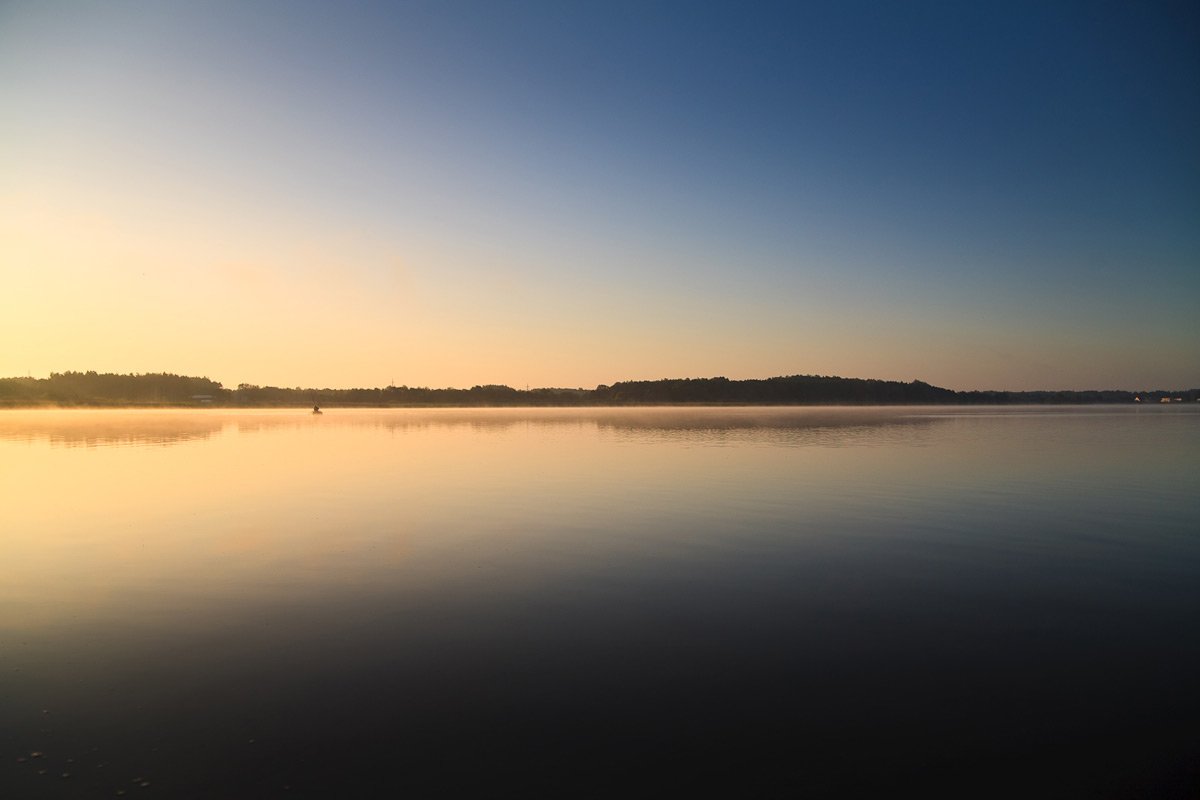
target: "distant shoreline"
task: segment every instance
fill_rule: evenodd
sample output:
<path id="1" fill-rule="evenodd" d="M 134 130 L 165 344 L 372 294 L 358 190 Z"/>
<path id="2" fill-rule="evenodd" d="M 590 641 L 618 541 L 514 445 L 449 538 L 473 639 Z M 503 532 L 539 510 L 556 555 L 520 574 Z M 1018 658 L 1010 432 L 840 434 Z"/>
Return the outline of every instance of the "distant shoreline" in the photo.
<path id="1" fill-rule="evenodd" d="M 723 377 L 620 382 L 591 389 L 544 388 L 520 390 L 503 385 L 486 385 L 463 389 L 397 386 L 347 389 L 303 389 L 242 384 L 232 390 L 211 379 L 162 373 L 127 374 L 71 372 L 53 373 L 47 378 L 0 378 L 0 409 L 79 408 L 299 408 L 441 408 L 510 407 L 754 406 L 762 407 L 853 406 L 1118 405 L 1170 405 L 1200 402 L 1200 389 L 1132 391 L 1118 390 L 1056 391 L 954 391 L 919 381 L 903 382 L 814 375 L 795 375 L 762 379 L 730 380 Z"/>
<path id="2" fill-rule="evenodd" d="M 1119 403 L 1115 402 L 1079 403 L 1024 402 L 1018 403 L 958 403 L 864 404 L 842 403 L 805 404 L 795 403 L 646 403 L 570 405 L 528 404 L 523 405 L 451 404 L 368 405 L 326 405 L 320 407 L 322 412 L 333 410 L 423 410 L 446 409 L 580 409 L 695 408 L 751 408 L 774 409 L 828 408 L 1010 408 L 1128 407 L 1167 408 L 1190 407 L 1197 403 Z M 95 404 L 66 405 L 58 404 L 22 405 L 0 405 L 0 412 L 13 411 L 100 411 L 104 410 L 183 411 L 201 411 L 205 410 L 242 411 L 293 410 L 312 412 L 311 407 L 288 405 L 242 405 L 114 404 L 105 405 Z"/>

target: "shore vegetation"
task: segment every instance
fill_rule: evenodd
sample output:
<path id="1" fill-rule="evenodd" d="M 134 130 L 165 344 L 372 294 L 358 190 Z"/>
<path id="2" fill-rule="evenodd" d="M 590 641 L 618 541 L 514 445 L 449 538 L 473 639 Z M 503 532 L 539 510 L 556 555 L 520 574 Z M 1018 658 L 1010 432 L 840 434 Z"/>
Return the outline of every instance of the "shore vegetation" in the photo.
<path id="1" fill-rule="evenodd" d="M 919 381 L 903 382 L 815 375 L 793 375 L 762 379 L 732 380 L 722 377 L 628 381 L 588 388 L 540 388 L 520 390 L 504 385 L 477 385 L 468 389 L 397 386 L 341 389 L 262 386 L 242 383 L 232 390 L 211 379 L 165 373 L 121 374 L 88 372 L 51 373 L 48 378 L 18 377 L 0 378 L 0 407 L 222 407 L 245 408 L 271 407 L 578 406 L 683 405 L 951 405 L 1189 403 L 1200 401 L 1200 390 L 1154 390 L 1139 392 L 1116 390 L 1070 391 L 955 391 Z"/>

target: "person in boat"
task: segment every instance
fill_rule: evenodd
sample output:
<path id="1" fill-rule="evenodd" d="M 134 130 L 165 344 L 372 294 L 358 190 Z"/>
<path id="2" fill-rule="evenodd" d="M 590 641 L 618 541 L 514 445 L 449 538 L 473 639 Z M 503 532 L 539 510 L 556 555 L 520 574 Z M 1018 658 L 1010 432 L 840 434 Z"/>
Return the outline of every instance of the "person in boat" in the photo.
<path id="1" fill-rule="evenodd" d="M 314 406 L 313 409 L 312 413 L 315 414 L 320 414 L 324 413 L 319 409 L 319 406 Z"/>

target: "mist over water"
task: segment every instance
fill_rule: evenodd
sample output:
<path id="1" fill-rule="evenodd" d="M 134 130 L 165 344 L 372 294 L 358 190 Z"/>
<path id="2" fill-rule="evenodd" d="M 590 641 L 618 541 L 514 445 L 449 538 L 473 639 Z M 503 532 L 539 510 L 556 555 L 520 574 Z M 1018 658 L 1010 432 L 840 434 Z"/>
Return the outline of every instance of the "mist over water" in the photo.
<path id="1" fill-rule="evenodd" d="M 402 791 L 433 797 L 506 790 L 542 795 L 641 795 L 718 790 L 737 795 L 913 789 L 965 796 L 1185 796 L 1197 788 L 1200 642 L 1190 633 L 1200 612 L 1200 413 L 1191 408 L 894 408 L 462 409 L 376 411 L 6 412 L 0 415 L 0 477 L 5 492 L 0 601 L 0 795 L 18 797 L 96 797 L 127 789 L 180 798 L 346 796 Z"/>

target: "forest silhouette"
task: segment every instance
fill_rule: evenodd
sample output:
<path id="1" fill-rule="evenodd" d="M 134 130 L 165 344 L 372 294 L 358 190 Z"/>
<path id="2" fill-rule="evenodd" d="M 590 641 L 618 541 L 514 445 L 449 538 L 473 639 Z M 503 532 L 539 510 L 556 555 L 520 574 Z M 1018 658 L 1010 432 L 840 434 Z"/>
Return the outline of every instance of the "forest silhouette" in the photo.
<path id="1" fill-rule="evenodd" d="M 208 406 L 241 408 L 326 406 L 330 407 L 519 406 L 734 405 L 954 405 L 1065 404 L 1195 402 L 1200 398 L 1200 390 L 1131 392 L 1120 390 L 1064 391 L 955 391 L 919 381 L 902 382 L 814 375 L 794 375 L 763 379 L 731 380 L 723 377 L 620 382 L 591 389 L 543 388 L 521 390 L 502 385 L 478 385 L 467 389 L 396 386 L 343 389 L 260 386 L 244 383 L 232 390 L 206 377 L 192 377 L 168 373 L 118 374 L 91 371 L 53 373 L 47 378 L 17 377 L 0 379 L 0 407 L 72 406 L 77 407 L 153 407 Z"/>

